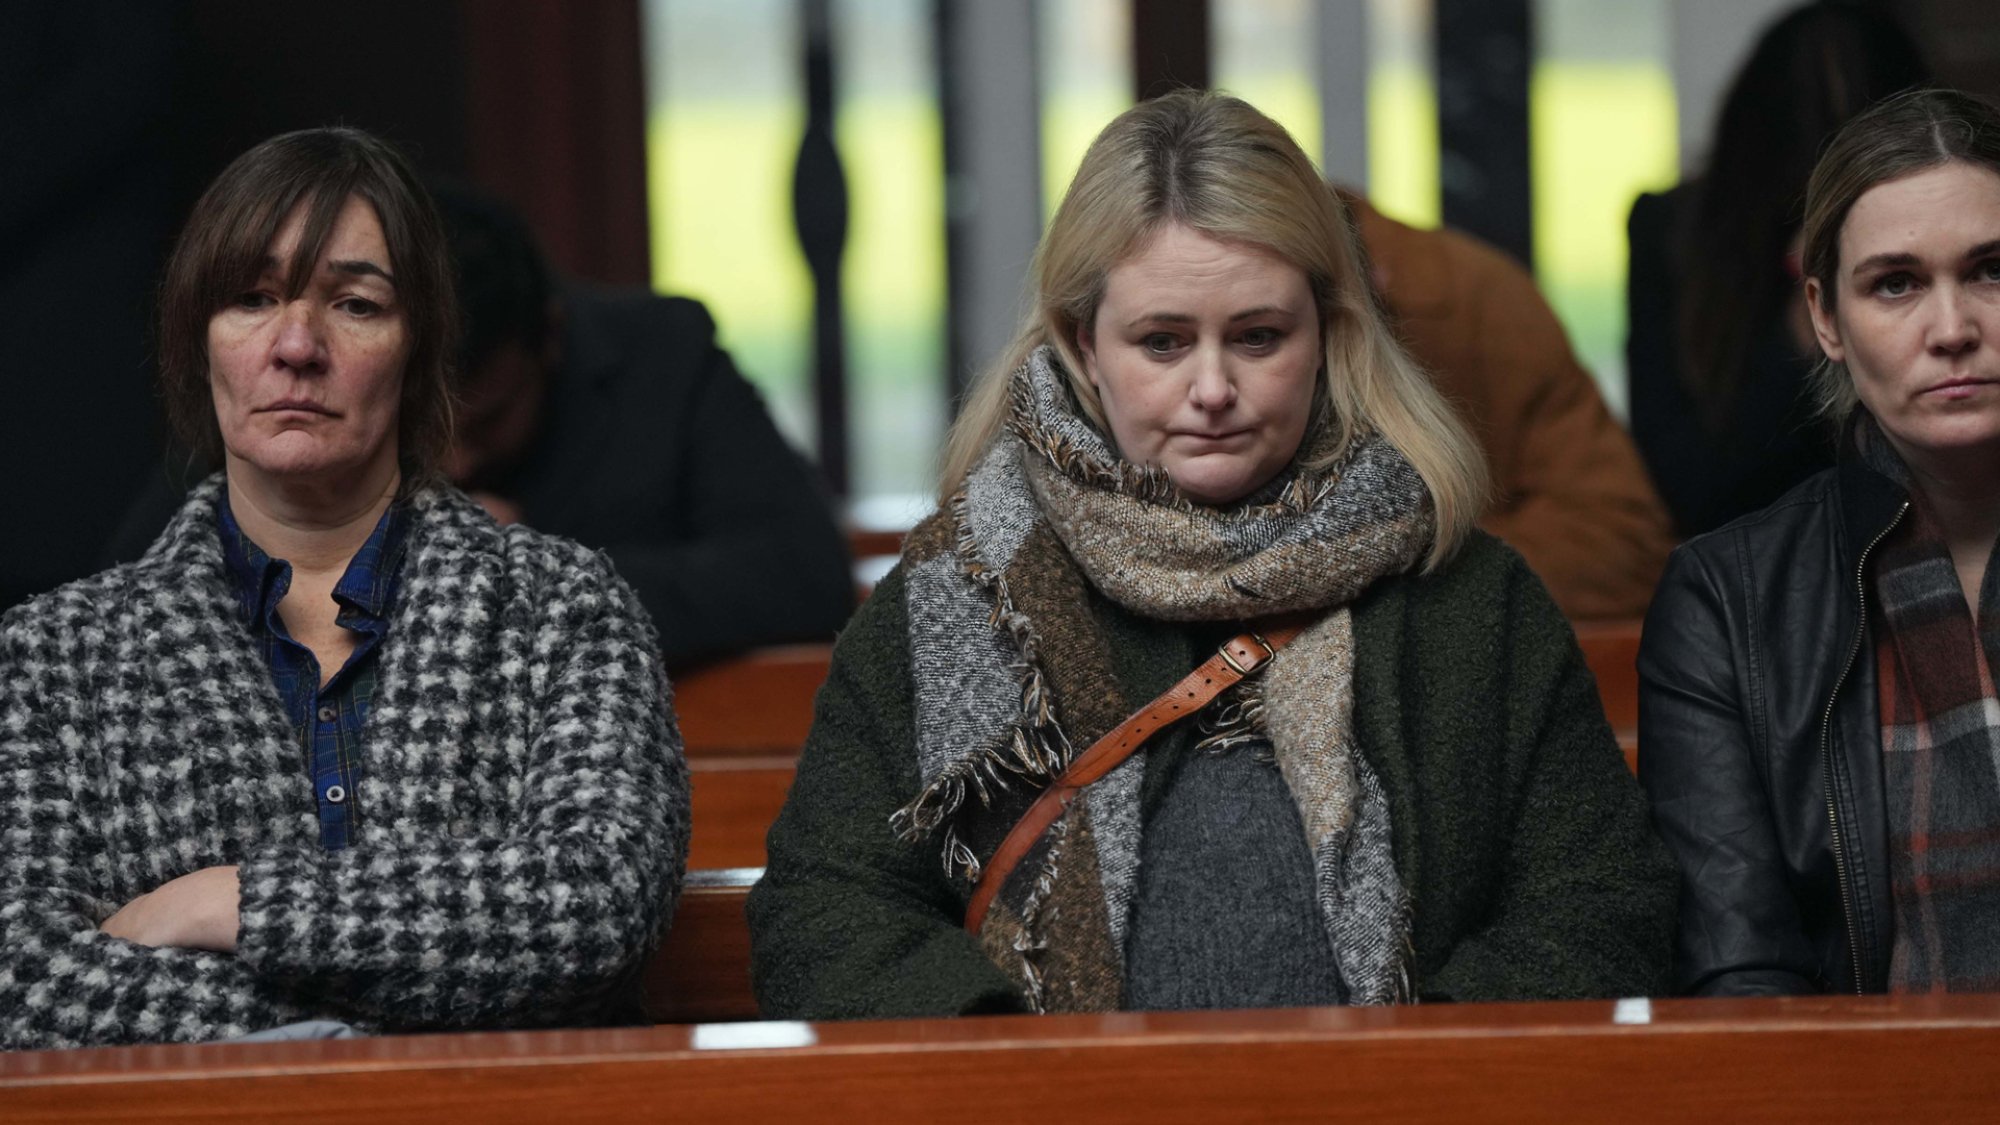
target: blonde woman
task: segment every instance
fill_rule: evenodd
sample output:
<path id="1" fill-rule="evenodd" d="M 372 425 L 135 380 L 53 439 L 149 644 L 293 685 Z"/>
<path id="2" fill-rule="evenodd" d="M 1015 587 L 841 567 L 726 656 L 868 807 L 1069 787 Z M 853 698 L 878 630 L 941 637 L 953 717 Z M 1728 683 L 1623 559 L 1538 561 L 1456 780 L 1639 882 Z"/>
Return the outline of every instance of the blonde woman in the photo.
<path id="1" fill-rule="evenodd" d="M 1649 992 L 1664 977 L 1672 922 L 1674 876 L 1612 737 L 1568 626 L 1516 554 L 1473 528 L 1485 488 L 1473 439 L 1394 343 L 1372 302 L 1340 204 L 1284 130 L 1240 100 L 1185 91 L 1134 107 L 1095 141 L 1038 251 L 1036 312 L 969 402 L 946 453 L 939 513 L 911 534 L 902 561 L 842 636 L 788 804 L 769 837 L 769 870 L 750 900 L 755 982 L 767 1014 L 808 1018 L 1601 996 Z M 1068 770 L 1164 688 L 1205 689 L 1188 671 L 1262 660 L 1261 669 L 1157 734 L 1088 786 Z M 1203 660 L 1238 633 L 1251 637 L 1222 662 Z M 1043 831 L 1029 809 L 1053 810 Z"/>

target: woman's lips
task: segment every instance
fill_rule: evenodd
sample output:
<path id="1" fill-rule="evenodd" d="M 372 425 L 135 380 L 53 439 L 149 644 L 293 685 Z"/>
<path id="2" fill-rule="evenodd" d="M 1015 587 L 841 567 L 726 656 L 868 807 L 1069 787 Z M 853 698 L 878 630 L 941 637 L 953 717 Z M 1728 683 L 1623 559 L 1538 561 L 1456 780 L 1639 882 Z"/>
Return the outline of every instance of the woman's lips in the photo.
<path id="1" fill-rule="evenodd" d="M 319 404 L 297 400 L 283 400 L 262 408 L 257 412 L 264 413 L 291 412 L 330 416 L 334 413 Z"/>
<path id="2" fill-rule="evenodd" d="M 1948 398 L 1965 398 L 1983 389 L 1995 386 L 1996 380 L 1970 377 L 1964 377 L 1945 381 L 1927 388 L 1922 394 Z"/>

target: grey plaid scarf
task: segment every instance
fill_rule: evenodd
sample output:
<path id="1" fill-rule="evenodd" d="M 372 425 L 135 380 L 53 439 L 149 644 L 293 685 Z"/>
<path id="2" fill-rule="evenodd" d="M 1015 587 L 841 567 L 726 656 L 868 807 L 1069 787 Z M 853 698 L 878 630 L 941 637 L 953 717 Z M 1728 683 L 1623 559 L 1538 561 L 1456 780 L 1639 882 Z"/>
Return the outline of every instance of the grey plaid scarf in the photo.
<path id="1" fill-rule="evenodd" d="M 916 709 L 920 792 L 893 820 L 905 840 L 938 839 L 948 872 L 970 885 L 1019 814 L 1074 756 L 1147 701 L 1126 698 L 1090 612 L 1086 584 L 1140 615 L 1172 622 L 1241 622 L 1297 611 L 1325 610 L 1261 675 L 1215 701 L 1205 719 L 1211 746 L 1266 739 L 1301 814 L 1314 864 L 1317 901 L 1349 1003 L 1387 1003 L 1410 997 L 1408 901 L 1394 867 L 1387 800 L 1353 740 L 1354 645 L 1348 603 L 1378 578 L 1410 569 L 1432 542 L 1435 515 L 1420 477 L 1398 451 L 1377 436 L 1361 439 L 1330 471 L 1290 473 L 1239 504 L 1219 510 L 1186 501 L 1161 470 L 1127 463 L 1076 409 L 1058 358 L 1044 346 L 1015 374 L 1010 425 L 945 508 L 913 532 L 904 552 Z M 980 936 L 987 954 L 1014 976 L 1037 1011 L 1111 1010 L 1122 999 L 1124 939 L 1136 886 L 1142 756 L 1135 755 L 1086 791 L 1001 887 Z M 1301 462 L 1326 446 L 1329 427 L 1310 426 Z"/>
<path id="2" fill-rule="evenodd" d="M 1895 992 L 1990 991 L 2000 984 L 2000 809 L 2000 707 L 1990 670 L 2000 666 L 2000 558 L 1989 558 L 1976 615 L 1965 599 L 1944 531 L 1928 501 L 1872 416 L 1860 410 L 1851 433 L 1862 461 L 1906 490 L 1912 501 L 1909 515 L 1884 539 L 1872 563 L 1875 638 L 1891 886 L 1896 922 L 1888 986 Z"/>

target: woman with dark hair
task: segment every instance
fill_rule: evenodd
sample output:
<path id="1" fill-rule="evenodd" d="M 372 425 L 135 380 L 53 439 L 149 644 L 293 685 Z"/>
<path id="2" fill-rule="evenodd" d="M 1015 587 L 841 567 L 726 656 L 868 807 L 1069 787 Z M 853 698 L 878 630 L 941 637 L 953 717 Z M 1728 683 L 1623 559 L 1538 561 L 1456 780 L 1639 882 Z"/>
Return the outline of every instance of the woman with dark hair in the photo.
<path id="1" fill-rule="evenodd" d="M 2000 706 L 1992 673 L 2000 658 L 2000 304 L 2000 110 L 1964 94 L 1931 90 L 1900 95 L 1860 115 L 1837 134 L 1809 181 L 1804 230 L 1805 295 L 1823 362 L 1814 380 L 1822 413 L 1839 422 L 1840 461 L 1763 511 L 1691 541 L 1675 553 L 1648 615 L 1639 662 L 1641 777 L 1684 874 L 1676 975 L 1680 989 L 1706 994 L 1977 990 L 2000 988 L 2000 757 Z"/>
<path id="2" fill-rule="evenodd" d="M 602 556 L 522 528 L 503 529 L 437 476 L 452 435 L 447 379 L 455 321 L 449 260 L 432 203 L 394 150 L 357 130 L 323 129 L 282 135 L 237 158 L 199 200 L 166 270 L 159 327 L 163 399 L 181 440 L 218 465 L 143 558 L 36 598 L 0 618 L 0 807 L 8 810 L 0 856 L 0 1045 L 19 1047 L 223 1038 L 319 1018 L 377 1030 L 602 1022 L 631 1000 L 627 984 L 670 916 L 688 839 L 686 779 L 651 625 Z"/>
<path id="3" fill-rule="evenodd" d="M 1723 100 L 1705 173 L 1664 195 L 1640 195 L 1631 212 L 1627 358 L 1631 430 L 1681 535 L 1696 535 L 1765 505 L 1809 475 L 1831 464 L 1832 449 L 1824 430 L 1812 424 L 1808 374 L 1816 354 L 1801 293 L 1797 249 L 1806 179 L 1827 140 L 1846 121 L 1885 95 L 1925 83 L 1928 75 L 1913 43 L 1890 17 L 1857 6 L 1813 2 L 1778 20 L 1763 34 Z"/>
<path id="4" fill-rule="evenodd" d="M 900 562 L 842 634 L 786 806 L 770 833 L 768 871 L 749 899 L 754 982 L 766 1014 L 803 1018 L 1643 995 L 1663 980 L 1672 912 L 1672 873 L 1608 727 L 1569 627 L 1520 557 L 1476 528 L 1486 484 L 1478 445 L 1384 323 L 1341 202 L 1282 128 L 1237 98 L 1183 90 L 1128 109 L 1096 138 L 1040 243 L 1033 313 L 966 403 L 946 452 L 939 513 L 912 531 Z"/>

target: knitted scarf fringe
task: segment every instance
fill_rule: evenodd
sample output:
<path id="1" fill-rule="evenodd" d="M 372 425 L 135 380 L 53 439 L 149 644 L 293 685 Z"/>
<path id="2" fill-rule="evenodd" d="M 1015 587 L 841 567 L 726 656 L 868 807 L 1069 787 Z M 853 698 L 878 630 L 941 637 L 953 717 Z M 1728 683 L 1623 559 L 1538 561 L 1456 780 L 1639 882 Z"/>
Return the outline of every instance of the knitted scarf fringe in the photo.
<path id="1" fill-rule="evenodd" d="M 1275 761 L 1275 751 L 1271 746 L 1265 720 L 1265 703 L 1261 679 L 1251 678 L 1242 681 L 1227 691 L 1195 717 L 1196 729 L 1200 736 L 1195 745 L 1195 751 L 1217 755 L 1228 754 L 1245 745 L 1256 744 L 1261 745 L 1260 760 Z"/>
<path id="2" fill-rule="evenodd" d="M 1049 830 L 1047 847 L 1041 869 L 1021 909 L 1022 926 L 1011 942 L 1011 949 L 1018 956 L 1027 999 L 1033 1012 L 1040 1014 L 1046 1012 L 1044 975 L 1038 963 L 1039 958 L 1049 947 L 1048 928 L 1042 925 L 1062 860 L 1069 829 L 1068 818 L 1060 818 Z"/>
<path id="3" fill-rule="evenodd" d="M 952 822 L 970 793 L 976 795 L 982 807 L 991 807 L 995 792 L 1011 792 L 1014 781 L 1027 780 L 1043 788 L 1062 775 L 1074 757 L 1074 749 L 1055 716 L 1053 698 L 1039 659 L 1039 643 L 1029 618 L 1017 610 L 1003 575 L 981 563 L 967 508 L 967 492 L 962 489 L 948 501 L 955 521 L 956 554 L 962 573 L 988 591 L 994 601 L 987 625 L 1008 637 L 1019 656 L 1007 666 L 1020 684 L 1020 709 L 1004 740 L 981 753 L 952 764 L 891 817 L 890 826 L 904 842 L 917 843 L 945 825 L 941 857 L 947 874 L 958 874 L 976 884 L 983 866 Z"/>

